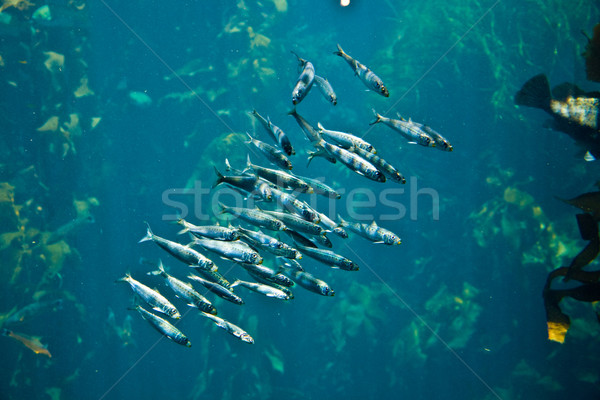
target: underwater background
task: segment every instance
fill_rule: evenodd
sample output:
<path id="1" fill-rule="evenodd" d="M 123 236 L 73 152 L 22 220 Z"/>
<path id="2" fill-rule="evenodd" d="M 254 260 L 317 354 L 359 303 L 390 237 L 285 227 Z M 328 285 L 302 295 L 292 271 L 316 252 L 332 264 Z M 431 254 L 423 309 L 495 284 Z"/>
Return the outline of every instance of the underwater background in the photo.
<path id="1" fill-rule="evenodd" d="M 334 1 L 267 0 L 154 2 L 6 0 L 0 16 L 0 325 L 15 332 L 38 337 L 52 355 L 38 354 L 9 337 L 0 336 L 0 399 L 97 399 L 152 398 L 208 399 L 327 398 L 588 399 L 600 397 L 599 328 L 593 305 L 566 299 L 560 305 L 572 322 L 563 344 L 549 341 L 542 292 L 549 271 L 569 263 L 583 245 L 575 219 L 576 209 L 560 201 L 595 189 L 600 163 L 583 161 L 584 150 L 565 134 L 544 127 L 548 116 L 539 110 L 514 106 L 514 94 L 531 76 L 544 72 L 553 85 L 569 81 L 588 91 L 599 90 L 598 84 L 586 80 L 583 53 L 594 25 L 600 22 L 600 5 L 594 1 L 393 1 L 352 0 L 347 8 Z M 305 257 L 300 263 L 336 290 L 332 298 L 293 288 L 295 299 L 284 302 L 247 293 L 242 307 L 215 300 L 217 308 L 251 334 L 256 343 L 246 344 L 214 327 L 192 309 L 177 325 L 194 344 L 190 349 L 163 338 L 133 311 L 131 290 L 115 280 L 128 273 L 167 294 L 168 290 L 140 259 L 163 261 L 171 273 L 184 279 L 188 268 L 156 246 L 137 242 L 145 235 L 147 221 L 158 235 L 183 242 L 173 221 L 180 213 L 193 223 L 216 223 L 213 165 L 224 171 L 226 157 L 234 167 L 243 167 L 250 152 L 253 162 L 268 165 L 244 145 L 246 131 L 269 142 L 261 126 L 247 112 L 256 109 L 288 133 L 299 153 L 292 157 L 296 174 L 320 178 L 344 194 L 334 202 L 318 199 L 317 208 L 331 216 L 363 217 L 399 234 L 401 246 L 376 245 L 352 234 L 347 240 L 332 236 L 333 248 L 360 264 L 359 272 L 337 271 Z M 290 50 L 311 61 L 338 93 L 336 107 L 313 91 L 296 109 L 311 122 L 363 136 L 408 178 L 406 184 L 372 182 L 319 158 L 306 165 L 306 152 L 312 148 L 291 116 L 291 91 L 298 77 L 296 58 Z M 370 126 L 374 110 L 427 123 L 452 142 L 453 153 L 412 145 L 386 126 Z M 367 91 L 343 60 L 333 54 L 338 44 L 382 78 L 391 93 L 389 99 Z M 23 321 L 9 320 L 19 309 L 32 304 L 47 305 Z M 231 262 L 214 260 L 229 278 L 241 274 Z M 180 310 L 188 312 L 182 300 L 174 300 Z"/>

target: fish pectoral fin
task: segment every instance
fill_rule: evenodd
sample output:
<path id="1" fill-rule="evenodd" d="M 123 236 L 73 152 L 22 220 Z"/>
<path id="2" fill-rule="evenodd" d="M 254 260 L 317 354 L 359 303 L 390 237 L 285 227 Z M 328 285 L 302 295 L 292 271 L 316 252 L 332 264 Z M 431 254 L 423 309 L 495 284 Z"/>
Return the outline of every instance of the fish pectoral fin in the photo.
<path id="1" fill-rule="evenodd" d="M 385 244 L 385 242 L 383 241 L 376 241 L 372 243 L 376 244 Z"/>

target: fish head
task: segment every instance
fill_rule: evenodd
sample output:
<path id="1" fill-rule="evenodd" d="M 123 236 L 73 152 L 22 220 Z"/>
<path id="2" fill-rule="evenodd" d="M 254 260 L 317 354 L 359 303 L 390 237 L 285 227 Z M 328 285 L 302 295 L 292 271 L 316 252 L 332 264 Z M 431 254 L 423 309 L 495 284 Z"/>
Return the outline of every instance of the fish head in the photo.
<path id="1" fill-rule="evenodd" d="M 254 342 L 253 338 L 248 334 L 244 332 L 245 333 L 240 334 L 239 338 L 243 341 L 248 343 L 253 344 Z"/>
<path id="2" fill-rule="evenodd" d="M 344 229 L 340 227 L 337 227 L 332 230 L 335 232 L 335 233 L 343 238 L 348 238 L 348 234 L 347 233 Z"/>
<path id="3" fill-rule="evenodd" d="M 325 284 L 320 284 L 319 286 L 321 293 L 325 296 L 334 296 L 335 294 L 334 290 L 329 287 Z"/>

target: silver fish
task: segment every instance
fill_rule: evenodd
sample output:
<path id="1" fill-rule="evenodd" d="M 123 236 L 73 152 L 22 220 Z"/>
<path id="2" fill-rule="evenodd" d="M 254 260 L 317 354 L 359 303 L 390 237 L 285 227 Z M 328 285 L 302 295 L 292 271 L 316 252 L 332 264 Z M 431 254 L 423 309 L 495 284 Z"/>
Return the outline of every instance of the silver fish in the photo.
<path id="1" fill-rule="evenodd" d="M 149 241 L 151 240 L 170 254 L 179 260 L 191 266 L 196 266 L 205 269 L 216 270 L 217 268 L 213 262 L 202 254 L 188 246 L 168 240 L 153 234 L 148 223 L 147 225 L 147 233 L 139 242 Z"/>
<path id="2" fill-rule="evenodd" d="M 337 103 L 337 96 L 333 88 L 327 79 L 316 75 L 314 77 L 314 81 L 317 85 L 324 97 L 335 106 Z"/>
<path id="3" fill-rule="evenodd" d="M 273 197 L 280 206 L 284 209 L 294 213 L 300 216 L 304 219 L 311 222 L 318 223 L 320 222 L 319 215 L 315 210 L 306 203 L 298 199 L 294 196 L 279 190 L 279 189 L 272 188 Z"/>
<path id="4" fill-rule="evenodd" d="M 312 188 L 314 193 L 325 196 L 325 197 L 338 199 L 341 198 L 341 194 L 336 191 L 324 183 L 316 179 L 311 178 L 302 176 L 297 176 L 301 179 L 309 184 Z"/>
<path id="5" fill-rule="evenodd" d="M 253 110 L 252 113 L 261 123 L 265 129 L 271 136 L 275 142 L 279 144 L 279 145 L 288 156 L 296 154 L 294 149 L 288 137 L 282 129 L 277 126 L 273 124 L 269 118 L 266 119 L 259 114 L 256 110 Z"/>
<path id="6" fill-rule="evenodd" d="M 371 224 L 350 223 L 345 221 L 340 217 L 339 217 L 342 226 L 346 227 L 363 237 L 376 243 L 381 243 L 389 245 L 397 245 L 401 244 L 401 239 L 394 233 L 384 228 L 380 228 L 374 220 Z"/>
<path id="7" fill-rule="evenodd" d="M 158 266 L 158 270 L 149 272 L 148 275 L 159 275 L 164 278 L 167 284 L 177 296 L 187 300 L 190 307 L 195 307 L 202 311 L 217 315 L 217 311 L 210 301 L 196 291 L 191 284 L 182 281 L 174 277 L 166 272 L 161 261 Z"/>
<path id="8" fill-rule="evenodd" d="M 151 306 L 153 310 L 163 313 L 174 319 L 179 319 L 181 316 L 176 307 L 156 290 L 152 289 L 138 281 L 132 278 L 130 274 L 126 274 L 125 276 L 117 280 L 117 282 L 128 282 L 134 293 L 144 300 L 147 304 Z"/>
<path id="9" fill-rule="evenodd" d="M 215 282 L 210 281 L 202 278 L 196 275 L 191 274 L 187 276 L 190 279 L 199 282 L 207 289 L 220 297 L 233 303 L 240 305 L 244 304 L 243 299 L 235 294 L 231 290 L 224 287 Z"/>
<path id="10" fill-rule="evenodd" d="M 324 296 L 334 296 L 335 294 L 334 290 L 325 282 L 315 277 L 311 274 L 307 272 L 290 269 L 286 269 L 285 273 L 297 284 L 305 289 Z"/>
<path id="11" fill-rule="evenodd" d="M 288 258 L 300 258 L 302 257 L 301 253 L 287 244 L 276 239 L 259 231 L 246 230 L 246 229 L 239 227 L 237 231 L 242 234 L 243 240 L 249 240 L 252 244 L 268 251 L 278 256 L 282 256 Z"/>
<path id="12" fill-rule="evenodd" d="M 238 286 L 242 286 L 246 288 L 269 297 L 272 297 L 280 299 L 287 300 L 290 298 L 288 294 L 281 290 L 277 288 L 264 284 L 243 281 L 239 279 L 232 283 L 232 287 Z"/>
<path id="13" fill-rule="evenodd" d="M 162 318 L 155 315 L 149 312 L 140 306 L 138 305 L 131 309 L 138 311 L 142 317 L 144 319 L 150 323 L 155 329 L 168 338 L 172 340 L 176 343 L 183 345 L 187 347 L 191 347 L 191 343 L 187 337 L 178 329 L 170 323 Z"/>
<path id="14" fill-rule="evenodd" d="M 310 155 L 308 159 L 311 159 L 318 155 L 322 155 L 325 153 L 335 158 L 351 170 L 374 181 L 381 182 L 385 182 L 386 180 L 385 175 L 369 162 L 356 154 L 350 151 L 333 145 L 322 139 L 316 144 L 320 151 L 319 151 Z"/>
<path id="15" fill-rule="evenodd" d="M 285 223 L 286 227 L 300 231 L 306 233 L 313 235 L 323 235 L 324 231 L 322 227 L 312 222 L 298 216 L 292 214 L 279 212 L 275 211 L 270 211 L 264 210 L 264 214 L 265 213 Z"/>
<path id="16" fill-rule="evenodd" d="M 298 124 L 305 134 L 306 138 L 311 142 L 318 142 L 321 138 L 317 130 L 305 119 L 301 115 L 297 113 L 295 108 L 287 113 L 293 116 L 296 120 Z"/>
<path id="17" fill-rule="evenodd" d="M 208 239 L 195 238 L 193 243 L 213 252 L 226 259 L 238 262 L 253 264 L 261 264 L 263 260 L 259 253 L 254 250 L 244 242 L 240 241 L 227 242 Z"/>
<path id="18" fill-rule="evenodd" d="M 367 67 L 344 52 L 340 45 L 337 45 L 338 51 L 333 54 L 340 56 L 348 63 L 355 73 L 366 86 L 373 91 L 385 97 L 389 97 L 389 92 L 381 79 Z"/>
<path id="19" fill-rule="evenodd" d="M 262 211 L 257 208 L 253 209 L 233 207 L 228 207 L 221 203 L 218 203 L 222 209 L 221 213 L 227 213 L 238 216 L 240 218 L 256 226 L 276 231 L 282 230 L 286 230 L 287 228 L 283 222 L 277 219 L 277 218 Z"/>
<path id="20" fill-rule="evenodd" d="M 286 170 L 290 170 L 294 167 L 291 162 L 282 151 L 268 144 L 254 138 L 248 133 L 247 134 L 250 140 L 246 143 L 254 145 L 270 162 L 279 167 Z"/>
<path id="21" fill-rule="evenodd" d="M 321 123 L 318 123 L 319 133 L 324 139 L 332 141 L 346 148 L 353 147 L 357 147 L 363 149 L 368 152 L 376 153 L 375 149 L 371 144 L 356 136 L 345 132 L 328 130 L 323 127 Z"/>
<path id="22" fill-rule="evenodd" d="M 254 340 L 248 333 L 236 325 L 219 317 L 209 314 L 203 313 L 204 316 L 210 319 L 219 327 L 223 329 L 239 339 L 247 343 L 253 344 Z"/>
<path id="23" fill-rule="evenodd" d="M 217 225 L 205 226 L 198 226 L 190 223 L 181 218 L 177 222 L 184 227 L 178 234 L 182 234 L 188 232 L 199 238 L 204 237 L 216 240 L 230 241 L 239 240 L 239 235 L 237 230 L 230 227 L 226 227 Z"/>
<path id="24" fill-rule="evenodd" d="M 393 119 L 385 117 L 379 114 L 373 109 L 376 119 L 369 124 L 372 125 L 381 122 L 390 127 L 398 132 L 411 143 L 416 143 L 422 146 L 429 147 L 436 147 L 436 142 L 429 134 L 423 130 L 423 124 L 414 123 L 412 120 L 406 120 L 400 117 L 402 119 Z"/>
<path id="25" fill-rule="evenodd" d="M 319 213 L 321 221 L 321 224 L 328 228 L 332 231 L 339 236 L 343 238 L 347 238 L 348 236 L 347 232 L 337 223 L 331 219 L 325 214 L 323 213 Z"/>
<path id="26" fill-rule="evenodd" d="M 247 169 L 248 169 L 256 173 L 256 175 L 270 182 L 279 187 L 284 188 L 292 189 L 301 193 L 313 193 L 312 187 L 302 179 L 284 171 L 267 168 L 252 164 L 249 154 L 247 160 Z"/>
<path id="27" fill-rule="evenodd" d="M 300 251 L 304 254 L 321 262 L 334 268 L 337 268 L 349 271 L 358 271 L 359 267 L 351 260 L 343 256 L 337 254 L 329 250 L 313 248 L 299 245 L 298 247 Z"/>
<path id="28" fill-rule="evenodd" d="M 451 152 L 453 151 L 453 147 L 448 140 L 430 127 L 426 125 L 421 125 L 424 132 L 434 139 L 436 144 L 436 148 L 441 150 Z"/>
<path id="29" fill-rule="evenodd" d="M 296 53 L 292 51 L 292 52 L 297 58 L 299 63 L 299 67 L 302 68 L 300 75 L 294 88 L 292 94 L 292 101 L 294 105 L 299 104 L 306 96 L 310 90 L 313 84 L 315 76 L 315 70 L 313 64 L 306 60 L 299 57 Z"/>
<path id="30" fill-rule="evenodd" d="M 349 149 L 365 159 L 371 163 L 385 175 L 392 180 L 399 183 L 406 184 L 406 180 L 402 174 L 398 170 L 385 160 L 377 155 L 373 153 L 364 150 L 363 148 L 353 147 Z"/>

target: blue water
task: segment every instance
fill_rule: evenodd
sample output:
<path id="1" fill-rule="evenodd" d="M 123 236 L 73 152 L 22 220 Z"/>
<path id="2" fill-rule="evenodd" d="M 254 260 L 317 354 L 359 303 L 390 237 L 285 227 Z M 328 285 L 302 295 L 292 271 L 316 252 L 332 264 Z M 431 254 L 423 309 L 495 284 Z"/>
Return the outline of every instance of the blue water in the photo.
<path id="1" fill-rule="evenodd" d="M 557 200 L 594 190 L 600 164 L 583 162 L 584 150 L 564 134 L 543 128 L 548 117 L 543 111 L 513 106 L 513 95 L 529 77 L 545 72 L 553 86 L 568 80 L 591 92 L 599 86 L 585 79 L 583 52 L 588 35 L 600 17 L 597 2 L 442 1 L 423 2 L 354 0 L 344 9 L 336 1 L 277 1 L 287 9 L 278 12 L 273 1 L 207 2 L 120 2 L 105 0 L 77 9 L 63 1 L 48 1 L 55 23 L 31 22 L 32 13 L 41 3 L 24 10 L 6 8 L 14 20 L 1 31 L 0 180 L 14 186 L 14 204 L 20 212 L 16 226 L 2 208 L 0 325 L 11 312 L 39 300 L 63 299 L 63 309 L 46 311 L 4 328 L 42 338 L 53 358 L 34 353 L 12 338 L 0 337 L 3 367 L 0 373 L 0 399 L 111 399 L 134 398 L 227 399 L 376 399 L 381 398 L 532 399 L 597 398 L 600 394 L 598 368 L 598 327 L 591 304 L 566 300 L 561 304 L 573 322 L 563 344 L 548 341 L 542 291 L 548 272 L 569 262 L 582 246 L 574 216 L 577 210 Z M 243 144 L 245 131 L 271 144 L 266 132 L 247 113 L 254 108 L 287 132 L 298 153 L 291 158 L 296 174 L 321 178 L 344 194 L 336 201 L 300 195 L 325 213 L 377 223 L 402 237 L 401 246 L 376 245 L 354 234 L 344 240 L 330 233 L 335 249 L 361 266 L 358 272 L 335 270 L 304 256 L 303 267 L 331 285 L 336 296 L 323 297 L 295 286 L 293 300 L 282 302 L 238 289 L 247 304 L 238 307 L 208 294 L 222 316 L 249 331 L 256 343 L 243 343 L 187 308 L 140 259 L 162 260 L 172 274 L 184 280 L 190 269 L 150 242 L 138 244 L 149 224 L 157 235 L 184 242 L 172 220 L 179 214 L 194 223 L 215 223 L 214 196 L 233 206 L 236 197 L 209 190 L 214 180 L 213 165 L 224 171 L 226 156 L 237 169 L 243 167 L 248 152 L 255 164 L 269 166 L 266 160 Z M 361 135 L 406 176 L 407 184 L 375 183 L 320 158 L 306 164 L 311 146 L 291 116 L 291 92 L 299 73 L 292 50 L 312 62 L 338 93 L 338 105 L 332 107 L 314 87 L 296 110 L 313 124 Z M 191 349 L 164 339 L 132 310 L 133 298 L 127 285 L 113 282 L 127 273 L 168 296 L 185 316 L 176 324 L 192 341 Z M 411 144 L 382 123 L 371 127 L 372 110 L 429 124 L 454 145 L 452 154 Z M 73 200 L 87 201 L 95 220 L 61 238 L 70 251 L 61 265 L 47 248 L 34 247 L 35 232 L 51 232 L 78 216 Z M 389 99 L 368 91 L 342 59 L 332 54 L 337 44 L 380 76 L 390 91 Z M 239 266 L 215 257 L 215 262 L 230 280 L 248 278 Z M 43 65 L 49 51 L 65 55 L 61 71 L 50 71 Z M 54 115 L 67 133 L 36 130 Z M 74 96 L 84 76 L 94 94 Z M 78 114 L 81 131 L 67 129 L 70 114 Z M 130 93 L 144 93 L 152 104 L 135 103 Z M 20 230 L 29 233 L 10 245 L 7 235 Z M 119 337 L 127 320 L 131 325 L 131 337 Z M 195 59 L 194 73 L 180 69 Z M 92 116 L 102 118 L 95 128 L 89 127 Z"/>

